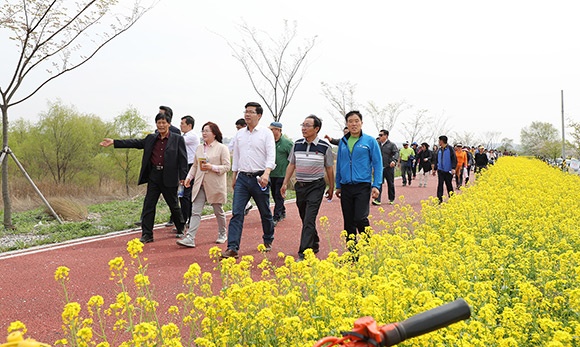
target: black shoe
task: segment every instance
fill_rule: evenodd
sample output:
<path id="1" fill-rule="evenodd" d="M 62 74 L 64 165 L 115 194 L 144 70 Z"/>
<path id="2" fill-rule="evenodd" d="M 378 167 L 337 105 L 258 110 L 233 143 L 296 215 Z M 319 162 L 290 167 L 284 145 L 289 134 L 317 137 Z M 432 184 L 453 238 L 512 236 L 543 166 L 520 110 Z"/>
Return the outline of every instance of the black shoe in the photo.
<path id="1" fill-rule="evenodd" d="M 250 206 L 245 209 L 244 214 L 244 215 L 248 215 L 250 211 L 253 207 L 253 206 L 251 203 Z"/>
<path id="2" fill-rule="evenodd" d="M 171 221 L 170 221 L 166 223 L 165 226 L 165 227 L 169 227 L 174 226 L 174 223 Z"/>
<path id="3" fill-rule="evenodd" d="M 276 219 L 274 219 L 273 222 L 274 227 L 276 227 L 278 223 L 280 220 Z"/>
<path id="4" fill-rule="evenodd" d="M 153 237 L 149 237 L 143 236 L 140 238 L 140 242 L 144 244 L 154 242 L 154 238 Z"/>

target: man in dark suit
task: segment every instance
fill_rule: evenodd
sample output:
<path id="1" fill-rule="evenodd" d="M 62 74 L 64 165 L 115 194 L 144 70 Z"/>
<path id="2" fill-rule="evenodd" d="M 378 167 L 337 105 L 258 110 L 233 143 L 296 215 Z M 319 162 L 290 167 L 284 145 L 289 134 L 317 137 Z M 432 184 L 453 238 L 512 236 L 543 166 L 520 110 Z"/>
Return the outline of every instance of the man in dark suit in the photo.
<path id="1" fill-rule="evenodd" d="M 162 194 L 171 211 L 172 218 L 179 233 L 183 233 L 184 222 L 179 205 L 177 195 L 177 185 L 183 182 L 187 174 L 187 154 L 184 140 L 182 136 L 170 132 L 170 115 L 159 113 L 155 118 L 157 129 L 156 133 L 148 135 L 143 139 L 116 140 L 105 138 L 99 145 L 106 147 L 112 145 L 116 148 L 135 148 L 144 150 L 139 180 L 139 184 L 147 183 L 147 191 L 143 206 L 142 236 L 140 241 L 144 243 L 153 242 L 153 230 L 156 208 L 160 194 Z"/>

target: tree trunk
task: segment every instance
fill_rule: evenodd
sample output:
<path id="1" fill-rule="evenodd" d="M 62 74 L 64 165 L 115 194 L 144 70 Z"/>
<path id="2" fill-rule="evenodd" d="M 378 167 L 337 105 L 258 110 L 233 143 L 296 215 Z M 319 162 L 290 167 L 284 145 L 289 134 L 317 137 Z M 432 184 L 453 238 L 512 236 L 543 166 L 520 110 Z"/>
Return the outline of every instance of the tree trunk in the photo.
<path id="1" fill-rule="evenodd" d="M 6 155 L 2 163 L 2 195 L 4 207 L 4 211 L 3 224 L 5 229 L 9 229 L 13 228 L 12 222 L 11 209 L 11 203 L 9 187 L 8 182 L 8 155 Z M 2 113 L 2 125 L 3 145 L 3 149 L 8 147 L 8 108 L 6 104 L 1 107 Z"/>

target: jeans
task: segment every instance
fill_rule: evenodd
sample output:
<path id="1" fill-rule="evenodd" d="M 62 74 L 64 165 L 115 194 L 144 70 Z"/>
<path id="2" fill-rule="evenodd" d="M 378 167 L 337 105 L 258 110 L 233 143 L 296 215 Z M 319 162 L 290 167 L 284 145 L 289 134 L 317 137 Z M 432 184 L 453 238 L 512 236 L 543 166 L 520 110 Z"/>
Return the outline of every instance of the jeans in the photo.
<path id="1" fill-rule="evenodd" d="M 365 228 L 370 225 L 368 218 L 369 212 L 369 205 L 371 194 L 371 183 L 359 183 L 357 184 L 346 184 L 341 186 L 341 196 L 340 200 L 344 224 L 344 229 L 347 233 L 347 237 L 351 238 L 356 236 L 357 230 L 361 234 L 365 232 Z"/>
<path id="2" fill-rule="evenodd" d="M 271 187 L 271 191 L 275 204 L 273 215 L 273 220 L 280 220 L 286 213 L 284 202 L 285 201 L 280 192 L 281 187 L 285 177 L 271 177 L 270 179 Z"/>
<path id="3" fill-rule="evenodd" d="M 269 197 L 270 199 L 269 189 L 263 190 L 260 187 L 255 176 L 248 176 L 243 173 L 239 173 L 235 185 L 234 190 L 232 210 L 232 217 L 230 220 L 228 231 L 228 243 L 227 248 L 236 252 L 239 250 L 242 233 L 244 218 L 244 213 L 246 205 L 251 197 L 253 198 L 260 213 L 262 223 L 263 235 L 263 240 L 264 244 L 271 244 L 274 239 L 274 227 L 272 215 L 269 205 Z"/>
<path id="4" fill-rule="evenodd" d="M 446 186 L 449 197 L 453 191 L 453 187 L 452 183 L 453 175 L 449 172 L 439 170 L 437 171 L 438 179 L 437 196 L 440 202 L 444 201 L 443 200 L 443 197 L 444 185 Z"/>
<path id="5" fill-rule="evenodd" d="M 196 197 L 193 202 L 193 207 L 192 207 L 190 223 L 187 233 L 194 240 L 200 225 L 203 208 L 206 202 L 206 196 L 205 191 L 202 185 Z M 212 205 L 217 222 L 218 226 L 218 237 L 226 235 L 226 216 L 221 203 L 214 203 Z"/>
<path id="6" fill-rule="evenodd" d="M 316 228 L 317 217 L 326 186 L 324 179 L 321 179 L 316 181 L 306 183 L 296 182 L 295 186 L 296 196 L 296 204 L 298 208 L 300 217 L 302 221 L 302 229 L 298 254 L 300 258 L 304 258 L 304 251 L 307 249 L 311 249 L 316 253 L 319 248 L 319 244 L 320 240 Z"/>
<path id="7" fill-rule="evenodd" d="M 455 173 L 455 177 L 457 188 L 461 187 L 463 182 L 463 168 L 458 168 Z"/>
<path id="8" fill-rule="evenodd" d="M 388 198 L 391 203 L 395 200 L 395 189 L 394 180 L 395 172 L 395 168 L 390 166 L 388 167 L 383 168 L 383 181 L 385 181 L 386 180 L 388 192 Z M 381 199 L 383 184 L 381 184 L 379 190 L 379 195 L 377 199 L 377 201 L 381 202 Z"/>
<path id="9" fill-rule="evenodd" d="M 146 194 L 143 205 L 142 216 L 142 236 L 146 238 L 153 238 L 153 229 L 157 203 L 161 194 L 169 207 L 171 212 L 171 217 L 178 231 L 183 231 L 184 223 L 177 197 L 177 186 L 167 187 L 163 182 L 163 171 L 152 169 L 150 173 Z"/>
<path id="10" fill-rule="evenodd" d="M 412 166 L 408 166 L 408 163 L 403 161 L 401 167 L 402 175 L 403 185 L 406 185 L 408 183 L 410 186 L 412 179 Z"/>

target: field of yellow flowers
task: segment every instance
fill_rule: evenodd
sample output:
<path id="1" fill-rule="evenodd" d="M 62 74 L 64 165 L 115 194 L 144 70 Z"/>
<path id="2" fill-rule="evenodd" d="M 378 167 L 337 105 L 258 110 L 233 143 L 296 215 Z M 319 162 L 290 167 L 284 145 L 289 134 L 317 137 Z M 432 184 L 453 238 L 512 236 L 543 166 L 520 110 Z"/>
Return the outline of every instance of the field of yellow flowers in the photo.
<path id="1" fill-rule="evenodd" d="M 85 305 L 70 301 L 63 310 L 63 339 L 57 343 L 79 346 L 311 346 L 320 338 L 351 329 L 355 318 L 371 315 L 380 323 L 394 322 L 461 297 L 469 303 L 474 314 L 471 319 L 401 344 L 410 346 L 580 346 L 580 178 L 563 173 L 535 160 L 523 158 L 504 158 L 480 176 L 475 184 L 440 206 L 435 200 L 424 202 L 421 214 L 401 202 L 391 211 L 373 216 L 371 236 L 358 242 L 357 262 L 349 252 L 331 252 L 326 260 L 318 260 L 310 253 L 304 262 L 296 262 L 293 257 L 279 254 L 277 262 L 245 256 L 239 262 L 229 259 L 219 262 L 219 248 L 212 249 L 210 254 L 215 260 L 217 274 L 202 273 L 198 264 L 192 264 L 184 277 L 184 291 L 178 295 L 169 311 L 171 322 L 161 322 L 157 310 L 157 301 L 151 294 L 146 262 L 141 256 L 142 246 L 136 239 L 128 244 L 129 256 L 116 258 L 110 261 L 111 277 L 120 286 L 116 302 L 107 304 L 97 295 Z M 62 284 L 65 292 L 69 274 L 67 268 L 61 267 L 55 272 L 55 279 Z M 214 279 L 222 282 L 222 288 L 217 294 L 211 290 Z M 14 322 L 9 330 L 25 330 L 21 322 Z M 261 278 L 252 278 L 252 268 L 260 269 Z M 328 221 L 321 217 L 322 228 Z M 397 218 L 386 218 L 388 213 Z"/>

